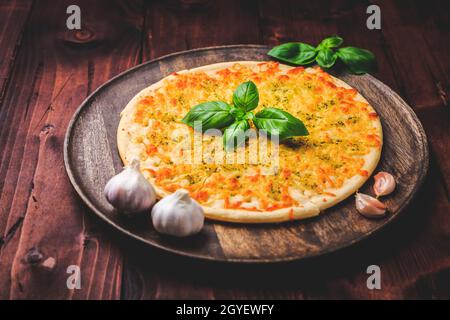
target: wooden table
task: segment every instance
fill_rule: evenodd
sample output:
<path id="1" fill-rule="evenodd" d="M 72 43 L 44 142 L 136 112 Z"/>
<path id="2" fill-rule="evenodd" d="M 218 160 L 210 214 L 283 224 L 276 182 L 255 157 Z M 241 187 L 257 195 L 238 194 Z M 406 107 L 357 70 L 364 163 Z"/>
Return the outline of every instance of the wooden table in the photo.
<path id="1" fill-rule="evenodd" d="M 450 7 L 448 1 L 291 1 L 102 1 L 0 0 L 0 204 L 0 299 L 157 299 L 268 298 L 305 299 L 450 298 L 450 293 L 450 55 Z M 77 107 L 90 92 L 115 75 L 139 63 L 176 51 L 213 45 L 254 43 L 271 45 L 294 40 L 316 43 L 327 35 L 340 34 L 349 44 L 370 49 L 376 54 L 380 67 L 375 76 L 393 88 L 413 107 L 425 127 L 431 147 L 431 168 L 425 184 L 415 201 L 394 224 L 380 234 L 349 249 L 316 260 L 278 265 L 226 265 L 205 263 L 172 256 L 142 246 L 120 236 L 95 217 L 84 205 L 70 185 L 63 164 L 62 147 L 67 125 Z M 71 4 L 79 4 L 82 14 L 82 31 L 71 31 L 66 28 L 66 7 Z M 368 30 L 366 8 L 373 2 L 381 7 L 382 30 Z M 382 290 L 368 290 L 366 268 L 373 264 L 381 266 Z M 81 266 L 81 289 L 69 290 L 66 285 L 69 265 Z"/>

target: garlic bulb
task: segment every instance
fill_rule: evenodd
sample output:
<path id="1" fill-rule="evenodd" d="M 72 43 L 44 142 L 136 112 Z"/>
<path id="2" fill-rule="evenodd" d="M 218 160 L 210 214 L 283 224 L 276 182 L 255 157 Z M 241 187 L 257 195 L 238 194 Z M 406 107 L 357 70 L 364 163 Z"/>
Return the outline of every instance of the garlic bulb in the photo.
<path id="1" fill-rule="evenodd" d="M 375 182 L 373 188 L 374 191 L 377 196 L 383 196 L 392 193 L 396 186 L 396 183 L 394 177 L 390 174 L 386 172 L 380 172 L 374 176 Z"/>
<path id="2" fill-rule="evenodd" d="M 174 193 L 164 198 L 154 205 L 151 213 L 153 225 L 156 230 L 161 233 L 179 237 L 189 236 L 199 232 L 202 228 L 204 223 L 204 215 L 202 207 L 194 200 L 190 198 L 189 193 L 183 189 L 179 189 Z"/>
<path id="3" fill-rule="evenodd" d="M 356 210 L 364 216 L 370 218 L 377 218 L 384 217 L 386 210 L 386 206 L 381 202 L 377 199 L 368 195 L 360 193 L 356 193 L 356 201 L 355 199 L 356 206 Z"/>
<path id="4" fill-rule="evenodd" d="M 104 192 L 105 196 L 109 203 L 119 210 L 128 214 L 141 212 L 150 209 L 156 200 L 156 194 L 153 187 L 145 178 L 140 171 L 140 163 L 138 158 L 133 158 L 129 166 L 125 167 L 123 171 L 109 180 L 105 187 Z"/>

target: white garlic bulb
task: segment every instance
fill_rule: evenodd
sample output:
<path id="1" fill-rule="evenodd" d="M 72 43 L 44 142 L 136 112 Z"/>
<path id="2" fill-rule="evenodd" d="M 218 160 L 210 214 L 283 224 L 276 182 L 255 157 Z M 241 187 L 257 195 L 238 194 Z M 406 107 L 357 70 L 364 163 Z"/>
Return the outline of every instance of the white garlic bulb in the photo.
<path id="1" fill-rule="evenodd" d="M 174 193 L 164 198 L 157 203 L 156 203 L 151 212 L 153 225 L 156 230 L 161 233 L 179 237 L 189 236 L 197 233 L 202 229 L 204 222 L 204 215 L 202 207 L 194 200 L 189 195 L 188 190 L 180 189 Z"/>
<path id="2" fill-rule="evenodd" d="M 376 195 L 378 196 L 382 196 L 387 195 L 393 192 L 396 186 L 396 183 L 394 177 L 390 174 L 386 172 L 380 172 L 374 176 L 375 183 L 374 184 L 373 189 Z"/>
<path id="3" fill-rule="evenodd" d="M 153 187 L 145 178 L 140 171 L 140 164 L 139 159 L 135 158 L 131 160 L 130 165 L 125 167 L 123 171 L 109 180 L 105 187 L 104 192 L 105 196 L 109 203 L 119 210 L 127 214 L 138 213 L 150 209 L 156 200 L 156 194 Z"/>
<path id="4" fill-rule="evenodd" d="M 379 218 L 384 217 L 387 208 L 384 204 L 377 199 L 368 195 L 360 193 L 356 193 L 356 198 L 355 202 L 357 211 L 364 216 L 370 218 Z"/>

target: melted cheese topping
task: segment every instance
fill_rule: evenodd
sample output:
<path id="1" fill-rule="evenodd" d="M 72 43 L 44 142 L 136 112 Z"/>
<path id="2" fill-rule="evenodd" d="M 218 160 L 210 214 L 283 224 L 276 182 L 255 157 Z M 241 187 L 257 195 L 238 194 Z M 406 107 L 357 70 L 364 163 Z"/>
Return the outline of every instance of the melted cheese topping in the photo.
<path id="1" fill-rule="evenodd" d="M 173 192 L 180 188 L 187 189 L 198 202 L 206 206 L 257 211 L 269 211 L 292 206 L 302 206 L 302 199 L 318 195 L 334 195 L 326 190 L 341 188 L 346 180 L 356 175 L 367 176 L 368 172 L 363 170 L 365 156 L 374 148 L 381 148 L 381 138 L 373 121 L 377 121 L 377 115 L 367 103 L 355 99 L 357 94 L 355 90 L 336 86 L 330 75 L 318 68 L 312 73 L 299 66 L 283 73 L 276 62 L 260 63 L 257 70 L 240 64 L 212 73 L 198 72 L 174 74 L 166 80 L 162 86 L 141 99 L 134 111 L 133 118 L 138 127 L 131 135 L 132 143 L 138 146 L 145 176 L 159 187 L 168 192 Z M 198 163 L 190 163 L 194 130 L 181 122 L 182 117 L 194 106 L 202 102 L 219 100 L 231 103 L 232 94 L 238 85 L 247 80 L 254 81 L 259 90 L 260 102 L 255 112 L 270 106 L 285 110 L 303 121 L 309 131 L 310 136 L 293 138 L 279 144 L 279 166 L 269 167 L 264 163 L 224 164 L 212 163 L 211 159 L 204 159 Z M 222 140 L 204 134 L 200 141 L 204 149 L 222 148 Z M 251 151 L 247 146 L 245 153 L 248 158 Z"/>

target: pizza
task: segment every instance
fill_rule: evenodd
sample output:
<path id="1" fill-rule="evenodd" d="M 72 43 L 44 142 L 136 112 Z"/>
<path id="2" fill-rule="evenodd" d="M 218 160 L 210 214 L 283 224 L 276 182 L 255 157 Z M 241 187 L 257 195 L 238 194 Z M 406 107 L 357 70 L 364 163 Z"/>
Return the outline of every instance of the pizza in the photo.
<path id="1" fill-rule="evenodd" d="M 126 166 L 135 156 L 140 159 L 142 173 L 154 186 L 158 196 L 162 197 L 185 188 L 194 199 L 203 206 L 206 218 L 231 222 L 254 223 L 278 222 L 306 218 L 318 215 L 326 209 L 344 200 L 360 188 L 373 172 L 380 158 L 383 140 L 381 122 L 376 112 L 361 94 L 344 82 L 332 76 L 318 67 L 293 67 L 273 62 L 241 61 L 214 64 L 174 73 L 138 93 L 127 105 L 122 112 L 117 135 L 119 153 Z M 245 146 L 220 154 L 222 139 L 216 136 L 199 133 L 180 121 L 193 106 L 203 102 L 218 100 L 231 103 L 232 94 L 236 87 L 245 81 L 254 81 L 259 91 L 259 104 L 255 112 L 265 107 L 273 106 L 286 111 L 301 120 L 309 131 L 309 135 L 291 138 L 281 142 L 274 149 L 270 140 L 266 140 L 266 157 L 254 157 L 258 150 L 250 147 L 256 145 L 262 150 L 259 136 L 250 137 Z M 246 161 L 219 161 L 222 156 L 227 160 L 239 156 Z M 270 160 L 276 151 L 277 158 L 275 166 Z"/>

